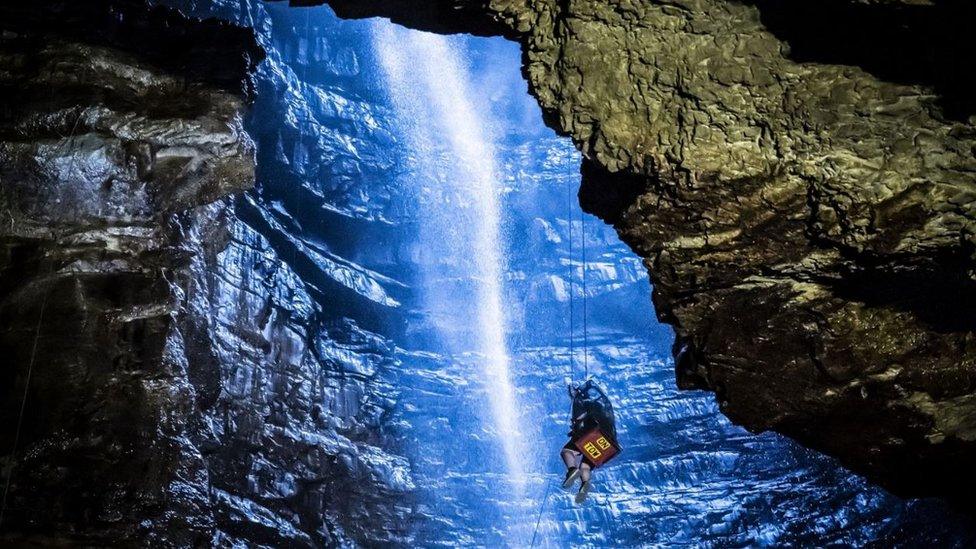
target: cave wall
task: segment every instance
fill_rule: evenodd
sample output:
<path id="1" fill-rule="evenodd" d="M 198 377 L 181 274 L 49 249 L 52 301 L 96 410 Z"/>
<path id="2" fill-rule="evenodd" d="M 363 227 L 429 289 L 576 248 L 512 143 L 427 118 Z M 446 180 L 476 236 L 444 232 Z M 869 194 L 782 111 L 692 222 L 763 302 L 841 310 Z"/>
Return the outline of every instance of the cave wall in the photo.
<path id="1" fill-rule="evenodd" d="M 973 21 L 973 8 L 961 2 L 867 2 L 790 3 L 699 0 L 621 2 L 522 0 L 432 2 L 423 10 L 410 10 L 408 1 L 329 2 L 341 17 L 389 16 L 401 24 L 429 30 L 503 34 L 522 42 L 525 77 L 552 127 L 572 137 L 584 154 L 582 205 L 614 225 L 621 236 L 644 259 L 653 280 L 658 317 L 676 328 L 677 375 L 682 387 L 714 390 L 724 414 L 753 431 L 775 430 L 839 458 L 851 468 L 902 494 L 963 496 L 976 482 L 970 468 L 976 436 L 976 373 L 972 318 L 975 145 L 972 96 L 972 43 L 963 21 Z"/>
<path id="2" fill-rule="evenodd" d="M 44 4 L 3 7 L 2 80 L 4 103 L 0 144 L 0 207 L 4 211 L 0 351 L 3 356 L 2 442 L 5 452 L 4 536 L 53 544 L 68 539 L 98 544 L 121 540 L 161 540 L 190 545 L 209 538 L 212 527 L 205 460 L 191 440 L 199 395 L 193 382 L 194 373 L 206 369 L 207 345 L 187 330 L 189 321 L 171 278 L 186 269 L 189 227 L 207 237 L 206 248 L 217 251 L 227 240 L 223 219 L 232 210 L 223 197 L 254 185 L 253 145 L 241 125 L 250 73 L 261 54 L 249 33 L 218 24 L 192 24 L 176 15 L 133 2 L 116 4 L 114 14 L 105 3 L 82 8 Z M 153 45 L 140 52 L 139 41 L 149 39 Z M 193 58 L 194 68 L 181 63 Z"/>
<path id="3" fill-rule="evenodd" d="M 363 98 L 353 33 L 309 27 L 300 10 L 279 10 L 275 20 L 259 2 L 161 2 L 252 27 L 255 34 L 126 0 L 71 6 L 56 2 L 2 7 L 0 103 L 0 242 L 0 352 L 5 357 L 0 382 L 4 479 L 11 479 L 2 525 L 4 541 L 47 543 L 338 545 L 407 543 L 415 487 L 408 464 L 387 432 L 397 397 L 399 359 L 390 337 L 401 321 L 404 286 L 377 273 L 398 262 L 392 142 L 382 110 Z M 433 2 L 427 10 L 333 3 L 345 16 L 385 12 L 412 26 L 510 36 L 524 41 L 527 75 L 553 126 L 572 135 L 584 153 L 582 203 L 614 224 L 624 240 L 645 257 L 655 283 L 658 314 L 678 331 L 678 379 L 684 386 L 714 389 L 725 414 L 755 430 L 775 429 L 842 458 L 857 470 L 908 494 L 957 494 L 971 482 L 972 376 L 969 315 L 972 129 L 962 97 L 934 71 L 890 73 L 871 58 L 826 53 L 790 32 L 788 14 L 761 3 L 690 2 L 607 7 L 597 3 L 480 5 L 444 12 L 452 4 Z M 909 12 L 931 27 L 945 12 Z M 246 130 L 262 147 L 258 168 Z M 258 105 L 246 106 L 256 87 Z"/>
<path id="4" fill-rule="evenodd" d="M 292 70 L 296 58 L 336 61 L 327 75 L 349 77 L 357 61 L 347 52 L 326 53 L 338 29 L 319 29 L 303 37 L 286 18 L 272 37 L 272 21 L 260 3 L 209 2 L 178 11 L 135 0 L 72 4 L 49 2 L 2 7 L 0 47 L 0 208 L 3 212 L 0 315 L 0 372 L 4 497 L 1 537 L 6 543 L 166 546 L 327 546 L 402 542 L 413 487 L 406 461 L 396 454 L 383 428 L 395 399 L 396 360 L 390 340 L 361 327 L 376 324 L 378 295 L 367 272 L 322 246 L 353 225 L 370 238 L 367 209 L 383 207 L 380 186 L 367 198 L 354 188 L 383 168 L 383 138 L 364 135 L 369 106 L 350 95 L 318 93 Z M 195 18 L 216 16 L 251 28 Z M 321 206 L 333 199 L 330 215 L 321 215 Z"/>

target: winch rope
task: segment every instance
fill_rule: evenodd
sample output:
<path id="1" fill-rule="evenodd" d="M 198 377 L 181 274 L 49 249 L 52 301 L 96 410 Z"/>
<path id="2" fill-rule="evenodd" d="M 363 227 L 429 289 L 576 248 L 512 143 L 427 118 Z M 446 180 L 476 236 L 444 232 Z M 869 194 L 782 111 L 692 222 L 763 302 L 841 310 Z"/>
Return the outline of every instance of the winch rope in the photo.
<path id="1" fill-rule="evenodd" d="M 553 477 L 549 476 L 546 486 L 545 494 L 538 512 L 533 534 L 530 545 L 530 548 L 535 547 L 540 524 L 541 524 L 541 518 L 551 492 L 552 478 Z"/>
<path id="2" fill-rule="evenodd" d="M 8 496 L 15 464 L 16 455 L 19 445 L 31 379 L 37 351 L 40 331 L 42 324 L 46 307 L 51 289 L 50 285 L 46 290 L 41 304 L 36 327 L 25 381 L 23 394 L 15 430 L 15 435 L 5 482 L 2 503 L 0 507 L 0 527 L 2 527 L 3 519 L 7 508 Z"/>
<path id="3" fill-rule="evenodd" d="M 574 284 L 575 272 L 574 237 L 574 219 L 573 210 L 574 206 L 572 189 L 576 177 L 570 176 L 567 183 L 568 205 L 567 213 L 569 248 L 569 271 L 568 282 L 570 317 L 570 353 L 569 369 L 571 378 L 575 377 L 576 364 L 575 353 L 575 289 Z M 582 308 L 583 352 L 583 367 L 584 373 L 583 380 L 589 378 L 588 359 L 587 276 L 586 235 L 586 214 L 580 208 L 580 219 L 581 286 Z"/>
<path id="4" fill-rule="evenodd" d="M 574 179 L 571 174 L 567 179 L 567 215 L 569 255 L 568 260 L 568 273 L 569 315 L 570 338 L 569 339 L 569 356 L 570 358 L 568 367 L 571 380 L 574 376 L 575 372 L 575 329 L 574 316 L 575 312 L 574 301 L 574 287 L 573 283 L 574 271 L 573 221 L 573 194 L 572 192 Z"/>
<path id="5" fill-rule="evenodd" d="M 541 522 L 541 518 L 551 494 L 552 476 L 547 474 L 547 478 L 546 489 L 539 509 L 537 513 L 537 517 L 532 538 L 530 545 L 530 548 L 535 547 L 539 528 Z M 552 468 L 551 460 L 548 466 L 547 464 L 547 470 Z M 571 402 L 569 415 L 572 416 L 572 404 Z"/>
<path id="6" fill-rule="evenodd" d="M 33 369 L 35 363 L 40 331 L 42 325 L 47 303 L 53 287 L 49 284 L 44 293 L 39 312 L 27 372 L 22 399 L 19 410 L 15 431 L 14 443 L 10 455 L 10 462 L 7 466 L 7 470 L 2 499 L 0 503 L 0 529 L 2 529 L 3 520 L 8 506 L 8 497 L 13 474 L 16 464 L 16 456 L 20 440 Z M 45 167 L 50 166 L 54 159 L 63 153 L 76 134 L 85 111 L 83 108 L 77 115 L 69 133 L 66 138 L 61 134 L 62 139 L 55 151 L 45 163 Z M 76 164 L 77 155 L 73 155 L 65 173 L 71 174 Z M 53 262 L 49 269 L 49 276 L 54 276 L 55 270 Z M 52 87 L 50 92 L 52 101 L 54 98 L 54 88 Z"/>
<path id="7" fill-rule="evenodd" d="M 586 226 L 585 213 L 581 207 L 580 212 L 581 230 L 582 288 L 583 341 L 583 350 L 584 380 L 589 378 L 588 367 L 588 335 L 587 302 L 588 298 L 587 291 L 587 270 L 586 247 Z"/>

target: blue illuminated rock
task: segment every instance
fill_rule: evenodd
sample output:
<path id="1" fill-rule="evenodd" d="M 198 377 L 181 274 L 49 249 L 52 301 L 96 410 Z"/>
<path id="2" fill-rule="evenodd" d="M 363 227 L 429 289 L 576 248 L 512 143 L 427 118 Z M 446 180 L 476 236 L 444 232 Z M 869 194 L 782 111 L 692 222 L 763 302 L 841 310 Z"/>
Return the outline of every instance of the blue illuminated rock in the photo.
<path id="1" fill-rule="evenodd" d="M 12 126 L 2 117 L 2 212 L 16 221 L 0 232 L 5 245 L 0 274 L 3 351 L 14 358 L 2 367 L 2 424 L 15 425 L 28 364 L 35 366 L 2 536 L 12 543 L 174 546 L 490 546 L 541 543 L 578 546 L 824 544 L 972 544 L 973 530 L 941 503 L 897 499 L 844 470 L 836 462 L 772 434 L 756 436 L 729 424 L 706 393 L 678 392 L 673 377 L 670 329 L 654 322 L 645 268 L 608 227 L 578 210 L 579 158 L 572 145 L 544 128 L 535 105 L 525 94 L 514 44 L 453 39 L 470 61 L 474 88 L 497 92 L 473 99 L 500 126 L 494 146 L 504 173 L 505 281 L 511 360 L 527 451 L 524 494 L 513 496 L 490 411 L 483 356 L 446 350 L 432 335 L 437 323 L 423 303 L 421 272 L 434 260 L 450 274 L 471 257 L 431 257 L 419 235 L 417 192 L 437 207 L 450 208 L 442 181 L 419 168 L 407 145 L 410 126 L 393 113 L 371 39 L 374 23 L 343 22 L 324 9 L 304 11 L 256 1 L 166 0 L 197 17 L 216 17 L 252 28 L 267 57 L 253 74 L 254 103 L 245 109 L 246 72 L 229 71 L 244 50 L 258 60 L 247 33 L 173 16 L 170 32 L 189 33 L 199 25 L 221 40 L 203 42 L 219 65 L 210 81 L 193 71 L 188 91 L 172 66 L 148 61 L 142 47 L 52 41 L 41 56 L 81 75 L 52 108 L 44 86 L 60 79 L 16 80 L 33 86 L 25 123 Z M 545 490 L 562 476 L 556 453 L 565 440 L 567 398 L 561 379 L 568 373 L 582 376 L 585 272 L 587 364 L 615 400 L 624 454 L 599 473 L 589 505 L 577 508 L 566 493 Z M 0 52 L 26 45 L 4 35 Z M 79 119 L 86 136 L 65 138 Z M 29 360 L 35 335 L 40 335 L 36 360 Z M 121 103 L 104 100 L 108 92 L 123 94 Z M 477 284 L 469 278 L 453 281 L 463 289 Z M 190 109 L 161 109 L 158 101 Z"/>

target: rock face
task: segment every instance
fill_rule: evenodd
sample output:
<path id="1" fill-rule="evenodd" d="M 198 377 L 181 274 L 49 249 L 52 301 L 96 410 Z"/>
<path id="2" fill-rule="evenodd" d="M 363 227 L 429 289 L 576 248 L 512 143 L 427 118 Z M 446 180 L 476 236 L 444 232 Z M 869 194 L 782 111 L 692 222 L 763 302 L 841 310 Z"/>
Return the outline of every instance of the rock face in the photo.
<path id="1" fill-rule="evenodd" d="M 370 301 L 370 279 L 359 269 L 326 250 L 310 246 L 296 227 L 313 225 L 308 218 L 295 219 L 259 195 L 231 198 L 254 186 L 256 177 L 275 178 L 287 189 L 308 166 L 308 151 L 336 160 L 340 148 L 356 142 L 339 129 L 326 131 L 314 122 L 323 118 L 357 135 L 366 113 L 353 102 L 322 94 L 316 106 L 298 100 L 294 75 L 279 56 L 255 68 L 271 38 L 266 27 L 248 30 L 212 20 L 202 21 L 136 0 L 75 3 L 45 2 L 0 7 L 0 209 L 3 213 L 0 264 L 0 413 L 4 492 L 1 539 L 17 543 L 174 546 L 327 546 L 394 542 L 406 527 L 390 515 L 412 486 L 404 460 L 388 450 L 380 425 L 396 393 L 390 378 L 395 362 L 390 341 L 362 329 Z M 250 132 L 268 154 L 256 172 L 255 146 L 245 130 L 255 116 L 268 116 L 277 133 Z M 255 19 L 254 5 L 208 3 L 206 16 L 226 7 L 232 20 Z M 256 86 L 264 86 L 260 105 L 247 106 Z M 355 65 L 337 55 L 336 71 Z"/>
<path id="2" fill-rule="evenodd" d="M 224 195 L 250 187 L 254 180 L 253 148 L 241 125 L 248 74 L 261 55 L 249 33 L 220 24 L 190 24 L 185 18 L 135 2 L 81 6 L 42 2 L 26 7 L 4 6 L 0 82 L 4 103 L 0 134 L 0 207 L 4 213 L 0 313 L 0 354 L 6 357 L 2 371 L 2 438 L 5 455 L 4 534 L 22 535 L 35 542 L 55 543 L 64 538 L 98 544 L 121 540 L 162 540 L 189 545 L 209 538 L 212 527 L 205 460 L 193 442 L 193 416 L 202 398 L 193 378 L 210 375 L 209 349 L 201 339 L 172 280 L 186 272 L 190 244 L 215 253 L 227 242 Z M 187 231 L 200 232 L 208 241 L 188 239 Z M 182 72 L 173 63 L 194 59 Z"/>
<path id="3" fill-rule="evenodd" d="M 694 0 L 621 2 L 549 1 L 434 2 L 424 11 L 407 10 L 408 2 L 331 0 L 339 16 L 391 15 L 398 22 L 426 29 L 505 34 L 522 42 L 525 75 L 551 126 L 572 137 L 584 154 L 582 204 L 615 226 L 621 236 L 645 261 L 654 283 L 658 318 L 674 326 L 677 376 L 682 387 L 715 390 L 723 413 L 754 431 L 774 430 L 841 459 L 847 465 L 900 494 L 962 496 L 976 486 L 971 464 L 976 448 L 976 343 L 973 333 L 976 149 L 972 85 L 972 44 L 963 26 L 974 10 L 959 3 L 834 1 L 807 6 L 759 1 Z"/>
<path id="4" fill-rule="evenodd" d="M 578 161 L 569 144 L 535 128 L 538 114 L 494 98 L 483 104 L 512 126 L 495 145 L 505 165 L 505 224 L 512 227 L 506 280 L 520 411 L 542 448 L 563 443 L 565 393 L 551 383 L 573 368 L 566 358 L 581 347 L 564 337 L 574 324 L 579 338 L 582 312 L 564 314 L 589 280 L 590 366 L 616 398 L 620 433 L 628 440 L 625 458 L 601 473 L 596 505 L 578 508 L 568 498 L 552 499 L 545 513 L 536 514 L 556 456 L 539 453 L 520 501 L 497 489 L 500 475 L 492 425 L 482 414 L 487 396 L 479 359 L 433 347 L 416 273 L 430 257 L 417 233 L 416 203 L 402 193 L 442 188 L 405 149 L 406 130 L 388 110 L 368 26 L 250 0 L 156 0 L 199 18 L 217 17 L 251 29 L 194 19 L 132 0 L 81 3 L 46 2 L 0 8 L 0 218 L 0 322 L 0 443 L 5 489 L 0 541 L 17 544 L 306 547 L 325 546 L 499 545 L 510 541 L 501 525 L 537 530 L 545 543 L 631 546 L 652 543 L 773 544 L 972 542 L 972 529 L 934 502 L 902 502 L 842 470 L 831 460 L 769 434 L 755 438 L 726 423 L 702 393 L 675 394 L 667 356 L 670 332 L 651 323 L 643 268 L 605 225 L 580 223 L 573 199 Z M 589 208 L 621 220 L 620 207 L 651 187 L 647 175 L 625 176 L 585 163 Z M 441 19 L 442 2 L 396 13 L 439 31 L 456 29 L 516 36 L 517 32 L 476 5 Z M 570 233 L 587 233 L 590 256 L 569 248 Z"/>

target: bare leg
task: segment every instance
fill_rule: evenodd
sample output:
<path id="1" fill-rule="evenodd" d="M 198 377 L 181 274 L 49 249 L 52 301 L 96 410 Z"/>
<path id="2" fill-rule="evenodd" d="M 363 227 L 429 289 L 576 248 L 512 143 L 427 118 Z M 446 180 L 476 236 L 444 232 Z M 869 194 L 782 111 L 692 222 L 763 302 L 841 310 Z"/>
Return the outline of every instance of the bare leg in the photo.
<path id="1" fill-rule="evenodd" d="M 563 461 L 567 469 L 575 467 L 578 459 L 579 453 L 565 447 L 560 454 Z"/>
<path id="2" fill-rule="evenodd" d="M 565 448 L 561 451 L 560 455 L 567 469 L 566 476 L 562 484 L 563 489 L 567 489 L 571 487 L 579 476 L 580 472 L 577 468 L 577 464 L 581 455 L 580 453 L 568 448 Z"/>
<path id="3" fill-rule="evenodd" d="M 591 488 L 590 482 L 591 476 L 591 466 L 584 461 L 580 466 L 580 477 L 582 481 L 578 492 L 575 498 L 575 504 L 582 504 L 585 500 Z"/>

